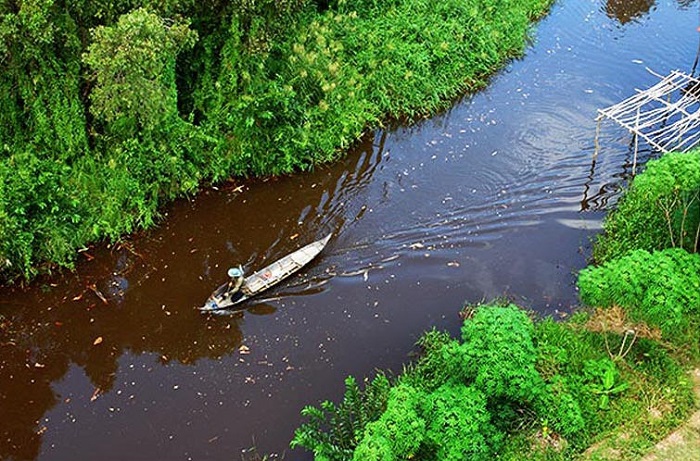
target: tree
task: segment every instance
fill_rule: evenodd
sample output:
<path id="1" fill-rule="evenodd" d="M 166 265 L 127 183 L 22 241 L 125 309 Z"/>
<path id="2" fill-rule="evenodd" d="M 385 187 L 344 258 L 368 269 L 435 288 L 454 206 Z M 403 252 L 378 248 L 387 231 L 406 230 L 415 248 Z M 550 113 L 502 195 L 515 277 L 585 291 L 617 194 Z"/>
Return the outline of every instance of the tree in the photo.
<path id="1" fill-rule="evenodd" d="M 93 30 L 93 40 L 83 58 L 85 63 L 92 69 L 95 84 L 90 96 L 92 114 L 100 121 L 106 122 L 112 134 L 130 136 L 140 129 L 151 129 L 168 117 L 177 114 L 177 91 L 175 83 L 175 63 L 178 53 L 194 45 L 198 34 L 189 28 L 189 22 L 181 19 L 164 19 L 142 7 L 120 17 L 116 24 L 109 26 L 100 26 Z"/>

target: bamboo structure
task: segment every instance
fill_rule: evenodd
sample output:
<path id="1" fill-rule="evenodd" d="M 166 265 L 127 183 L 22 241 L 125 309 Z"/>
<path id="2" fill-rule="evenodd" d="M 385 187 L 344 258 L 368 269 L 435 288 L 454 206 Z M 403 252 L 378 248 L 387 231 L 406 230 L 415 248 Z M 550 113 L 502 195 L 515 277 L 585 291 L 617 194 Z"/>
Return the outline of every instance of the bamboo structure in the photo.
<path id="1" fill-rule="evenodd" d="M 612 106 L 598 110 L 595 145 L 594 160 L 597 156 L 599 146 L 598 139 L 601 121 L 606 118 L 612 120 L 628 130 L 635 137 L 634 142 L 635 149 L 634 153 L 633 174 L 636 170 L 638 143 L 640 137 L 662 153 L 673 151 L 686 152 L 700 143 L 700 79 L 676 70 L 664 77 L 646 69 L 661 79 L 657 84 L 645 90 L 638 90 L 636 94 Z"/>

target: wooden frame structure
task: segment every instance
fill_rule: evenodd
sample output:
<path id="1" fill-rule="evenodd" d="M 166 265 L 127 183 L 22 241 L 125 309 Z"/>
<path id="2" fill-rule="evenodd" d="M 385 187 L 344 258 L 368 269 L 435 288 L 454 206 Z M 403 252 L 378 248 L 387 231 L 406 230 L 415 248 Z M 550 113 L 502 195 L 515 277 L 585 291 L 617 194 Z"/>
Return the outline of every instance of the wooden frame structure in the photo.
<path id="1" fill-rule="evenodd" d="M 606 118 L 614 121 L 634 135 L 634 152 L 633 175 L 636 171 L 638 141 L 640 137 L 655 149 L 665 153 L 671 151 L 687 151 L 700 144 L 700 79 L 675 70 L 665 77 L 647 70 L 661 79 L 657 84 L 630 97 L 612 106 L 598 110 L 594 158 L 596 158 L 599 150 L 598 140 L 601 121 Z"/>

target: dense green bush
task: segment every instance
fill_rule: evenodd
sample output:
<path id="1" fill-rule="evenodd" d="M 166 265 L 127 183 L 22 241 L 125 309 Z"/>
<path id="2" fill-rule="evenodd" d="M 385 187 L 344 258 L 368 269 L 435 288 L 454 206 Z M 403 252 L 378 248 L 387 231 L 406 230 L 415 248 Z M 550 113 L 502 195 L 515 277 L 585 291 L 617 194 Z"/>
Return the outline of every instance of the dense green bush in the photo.
<path id="1" fill-rule="evenodd" d="M 4 265 L 13 265 L 21 268 L 28 267 L 34 260 L 51 260 L 64 262 L 68 250 L 81 242 L 75 240 L 73 232 L 80 223 L 84 209 L 84 196 L 81 191 L 64 186 L 63 180 L 72 174 L 70 166 L 57 162 L 50 162 L 39 158 L 32 150 L 15 154 L 0 164 L 0 202 L 0 229 L 5 237 L 0 246 L 0 255 L 4 256 Z M 37 245 L 37 240 L 44 244 Z"/>
<path id="2" fill-rule="evenodd" d="M 319 414 L 331 407 L 326 401 L 319 408 L 310 407 L 303 412 L 312 419 L 297 431 L 292 446 L 302 446 L 314 452 L 318 459 L 349 459 L 350 449 L 357 444 L 353 454 L 356 460 L 443 459 L 491 459 L 502 446 L 507 434 L 518 427 L 546 420 L 563 435 L 572 436 L 583 429 L 584 423 L 577 401 L 562 380 L 552 378 L 546 383 L 536 367 L 539 356 L 533 341 L 536 329 L 528 316 L 514 305 L 482 306 L 475 309 L 473 317 L 464 323 L 461 341 L 454 340 L 445 333 L 429 331 L 419 342 L 423 349 L 422 358 L 405 370 L 389 394 L 384 412 L 374 422 L 370 417 L 354 418 L 365 423 L 364 431 L 360 431 L 360 423 L 346 436 L 338 438 L 334 424 L 317 424 Z M 336 451 L 334 457 L 329 456 L 328 446 L 340 446 L 342 441 L 343 451 Z M 355 392 L 351 386 L 346 392 L 346 400 Z"/>
<path id="3" fill-rule="evenodd" d="M 506 306 L 482 307 L 478 309 L 471 320 L 466 321 L 462 327 L 462 344 L 463 360 L 467 378 L 490 399 L 504 399 L 525 403 L 531 403 L 538 399 L 544 384 L 535 366 L 537 355 L 532 339 L 534 328 L 532 321 L 522 310 L 513 305 Z"/>
<path id="4" fill-rule="evenodd" d="M 580 272 L 578 282 L 582 301 L 590 306 L 609 307 L 616 305 L 624 307 L 634 320 L 643 321 L 650 325 L 659 327 L 667 339 L 677 339 L 684 336 L 690 323 L 700 312 L 700 254 L 692 254 L 680 248 L 674 248 L 651 253 L 645 250 L 635 250 L 622 257 L 611 260 L 600 266 L 587 267 Z"/>
<path id="5" fill-rule="evenodd" d="M 675 153 L 667 154 L 657 160 L 649 161 L 644 172 L 635 177 L 630 188 L 619 201 L 617 208 L 609 213 L 604 222 L 605 232 L 598 240 L 594 248 L 594 258 L 599 264 L 621 256 L 634 249 L 643 249 L 649 251 L 673 247 L 686 249 L 691 252 L 697 252 L 700 239 L 700 150 L 689 153 Z"/>
<path id="6" fill-rule="evenodd" d="M 391 389 L 386 409 L 378 420 L 367 424 L 364 436 L 355 451 L 353 457 L 353 461 L 384 461 L 414 458 L 426 435 L 426 424 L 425 413 L 423 409 L 425 396 L 420 390 L 405 384 L 399 384 Z"/>
<path id="7" fill-rule="evenodd" d="M 486 396 L 480 391 L 475 388 L 457 384 L 447 384 L 442 386 L 430 395 L 427 410 L 429 417 L 428 429 L 425 436 L 428 447 L 426 451 L 434 454 L 434 459 L 447 461 L 480 460 L 490 460 L 500 447 L 503 441 L 505 434 L 492 423 L 492 415 L 487 407 L 488 403 Z"/>

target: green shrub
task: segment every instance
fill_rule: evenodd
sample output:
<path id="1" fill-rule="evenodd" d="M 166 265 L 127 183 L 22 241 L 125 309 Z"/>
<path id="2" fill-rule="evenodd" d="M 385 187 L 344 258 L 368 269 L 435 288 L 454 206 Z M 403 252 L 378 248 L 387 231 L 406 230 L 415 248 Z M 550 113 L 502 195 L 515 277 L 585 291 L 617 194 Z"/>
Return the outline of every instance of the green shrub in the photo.
<path id="1" fill-rule="evenodd" d="M 428 443 L 434 450 L 436 459 L 447 461 L 461 461 L 466 459 L 475 461 L 493 459 L 504 438 L 504 434 L 491 423 L 491 414 L 487 408 L 487 400 L 485 395 L 477 389 L 458 384 L 446 384 L 438 389 L 429 396 L 427 411 L 428 427 L 426 438 Z"/>
<path id="2" fill-rule="evenodd" d="M 462 330 L 462 351 L 466 378 L 490 399 L 504 398 L 520 402 L 533 402 L 541 395 L 543 380 L 535 368 L 537 353 L 532 340 L 534 329 L 531 319 L 515 305 L 507 306 L 483 306 L 477 309 L 472 319 L 465 321 Z"/>
<path id="3" fill-rule="evenodd" d="M 424 411 L 420 408 L 424 405 L 425 394 L 413 387 L 404 384 L 400 384 L 390 390 L 386 410 L 378 420 L 368 424 L 365 430 L 365 434 L 354 453 L 353 460 L 358 461 L 386 461 L 412 458 L 417 452 L 426 434 L 426 421 L 422 415 Z"/>
<path id="4" fill-rule="evenodd" d="M 605 231 L 594 247 L 594 257 L 597 262 L 602 263 L 622 256 L 629 251 L 636 249 L 651 251 L 674 247 L 683 248 L 691 252 L 697 252 L 700 236 L 700 151 L 688 153 L 669 153 L 657 160 L 649 161 L 644 172 L 636 177 L 629 189 L 620 200 L 616 209 L 610 212 L 603 223 Z"/>
<path id="5" fill-rule="evenodd" d="M 418 360 L 400 378 L 400 381 L 419 388 L 428 393 L 451 381 L 464 383 L 465 379 L 463 370 L 464 364 L 463 351 L 459 342 L 450 337 L 449 333 L 433 330 L 423 334 L 416 344 L 421 348 L 421 354 Z"/>
<path id="6" fill-rule="evenodd" d="M 460 384 L 474 387 L 485 394 L 491 406 L 501 405 L 500 411 L 505 413 L 514 401 L 519 405 L 531 405 L 543 396 L 544 381 L 535 367 L 538 355 L 533 343 L 534 328 L 532 321 L 521 309 L 513 305 L 486 305 L 475 307 L 473 317 L 465 321 L 462 327 L 462 343 L 450 338 L 448 334 L 435 331 L 427 333 L 418 343 L 424 351 L 417 363 L 400 379 L 429 393 L 446 384 Z"/>
<path id="7" fill-rule="evenodd" d="M 700 254 L 691 254 L 682 249 L 676 248 L 650 253 L 644 250 L 635 250 L 622 257 L 611 260 L 600 266 L 586 268 L 579 273 L 578 284 L 582 301 L 588 305 L 602 307 L 621 306 L 628 310 L 632 319 L 645 322 L 652 326 L 657 326 L 668 339 L 678 339 L 686 331 L 692 316 L 696 316 L 700 311 Z"/>
<path id="8" fill-rule="evenodd" d="M 28 151 L 15 153 L 0 165 L 0 180 L 2 189 L 0 195 L 0 215 L 5 238 L 0 241 L 0 258 L 5 260 L 4 264 L 12 264 L 12 272 L 18 272 L 28 277 L 34 274 L 34 265 L 37 260 L 48 260 L 66 264 L 71 263 L 69 255 L 85 236 L 77 232 L 82 222 L 85 209 L 84 191 L 69 187 L 64 182 L 65 178 L 70 178 L 73 173 L 70 167 L 60 162 L 42 159 L 29 149 Z"/>

